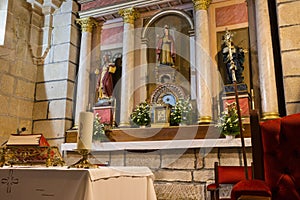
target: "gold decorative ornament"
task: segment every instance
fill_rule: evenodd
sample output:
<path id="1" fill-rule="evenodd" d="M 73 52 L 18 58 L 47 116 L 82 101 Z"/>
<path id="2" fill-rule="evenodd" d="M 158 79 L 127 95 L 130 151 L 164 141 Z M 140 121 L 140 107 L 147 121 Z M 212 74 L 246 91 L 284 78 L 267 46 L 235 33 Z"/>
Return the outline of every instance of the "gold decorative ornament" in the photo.
<path id="1" fill-rule="evenodd" d="M 277 112 L 266 112 L 262 114 L 262 120 L 270 120 L 279 118 L 279 113 Z"/>
<path id="2" fill-rule="evenodd" d="M 82 157 L 79 161 L 74 164 L 68 167 L 71 168 L 83 168 L 87 169 L 94 168 L 98 168 L 98 166 L 89 162 L 88 160 L 88 156 L 90 152 L 90 150 L 86 149 L 77 149 L 79 150 L 75 150 L 81 155 L 82 155 Z"/>
<path id="3" fill-rule="evenodd" d="M 95 19 L 91 17 L 86 17 L 88 18 L 76 19 L 76 23 L 80 25 L 82 30 L 82 32 L 89 32 L 91 33 L 94 27 L 98 26 L 98 22 Z"/>
<path id="4" fill-rule="evenodd" d="M 122 16 L 125 23 L 134 24 L 134 22 L 139 16 L 138 10 L 137 12 L 134 8 L 127 8 L 129 9 L 125 9 L 119 10 L 119 15 Z"/>
<path id="5" fill-rule="evenodd" d="M 211 0 L 193 0 L 194 6 L 194 7 L 197 11 L 200 10 L 206 10 L 208 9 L 211 2 Z"/>
<path id="6" fill-rule="evenodd" d="M 212 121 L 212 117 L 210 116 L 201 116 L 203 117 L 199 117 L 198 122 L 199 124 L 204 123 L 211 123 Z"/>
<path id="7" fill-rule="evenodd" d="M 53 166 L 57 166 L 59 165 L 64 166 L 65 162 L 61 156 L 58 148 L 54 146 L 50 147 L 44 147 L 28 145 L 20 145 L 18 146 L 7 146 L 3 148 L 0 149 L 0 167 L 5 166 L 10 166 L 17 165 L 21 166 L 26 165 L 45 165 L 46 167 Z"/>

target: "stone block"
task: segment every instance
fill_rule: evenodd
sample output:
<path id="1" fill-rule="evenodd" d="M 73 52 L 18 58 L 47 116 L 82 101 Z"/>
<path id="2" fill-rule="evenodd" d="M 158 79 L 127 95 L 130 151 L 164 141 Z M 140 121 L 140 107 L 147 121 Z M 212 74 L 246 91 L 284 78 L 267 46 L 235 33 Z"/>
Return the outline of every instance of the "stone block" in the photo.
<path id="1" fill-rule="evenodd" d="M 15 78 L 12 76 L 7 74 L 3 74 L 1 75 L 0 73 L 0 82 L 1 88 L 0 86 L 0 91 L 5 94 L 12 95 L 14 90 L 15 82 Z"/>
<path id="2" fill-rule="evenodd" d="M 191 171 L 181 170 L 158 170 L 153 172 L 155 177 L 155 181 L 167 181 L 171 182 L 176 181 L 187 182 L 191 182 L 192 180 L 192 173 Z"/>
<path id="3" fill-rule="evenodd" d="M 4 142 L 7 138 L 8 140 L 9 135 L 13 133 L 16 133 L 16 130 L 19 126 L 19 119 L 17 117 L 5 116 L 1 116 L 0 114 L 0 128 L 1 132 L 0 136 L 0 140 L 5 139 Z"/>
<path id="4" fill-rule="evenodd" d="M 72 111 L 73 103 L 71 101 L 67 100 L 53 100 L 55 101 L 50 101 L 49 105 L 48 118 L 49 119 L 54 118 L 72 118 Z"/>
<path id="5" fill-rule="evenodd" d="M 239 153 L 241 153 L 241 149 L 235 148 L 223 148 L 221 149 L 220 150 L 220 160 L 219 164 L 225 166 L 239 166 L 241 165 L 241 161 L 242 155 Z"/>
<path id="6" fill-rule="evenodd" d="M 23 128 L 24 126 L 26 129 L 27 130 L 23 133 L 29 133 L 27 134 L 32 133 L 31 129 L 32 131 L 32 120 L 30 119 L 21 119 L 19 123 L 19 129 Z"/>
<path id="7" fill-rule="evenodd" d="M 69 26 L 63 26 L 57 27 L 54 29 L 53 30 L 53 45 L 57 45 L 65 43 L 70 43 L 71 37 L 70 39 L 71 33 L 71 25 L 67 25 Z"/>
<path id="8" fill-rule="evenodd" d="M 34 104 L 33 111 L 33 120 L 47 119 L 47 115 L 48 111 L 49 102 L 37 102 Z"/>
<path id="9" fill-rule="evenodd" d="M 218 149 L 216 148 L 208 148 L 204 149 L 204 147 L 201 152 L 200 150 L 200 156 L 201 154 L 204 158 L 204 168 L 207 169 L 212 169 L 214 168 L 214 164 L 215 162 L 219 162 L 218 155 Z"/>
<path id="10" fill-rule="evenodd" d="M 72 121 L 70 120 L 44 120 L 42 121 L 35 121 L 33 125 L 33 133 L 42 133 L 47 138 L 64 138 L 65 132 L 67 130 L 71 128 L 72 126 Z"/>
<path id="11" fill-rule="evenodd" d="M 81 33 L 77 26 L 73 24 L 71 27 L 71 43 L 75 46 L 79 48 L 80 46 L 80 39 Z M 98 48 L 100 49 L 99 45 Z"/>
<path id="12" fill-rule="evenodd" d="M 79 49 L 80 51 L 79 47 L 75 46 L 72 44 L 70 46 L 70 54 L 69 58 L 70 62 L 76 63 L 80 62 L 78 61 L 79 59 Z"/>
<path id="13" fill-rule="evenodd" d="M 296 103 L 296 102 L 294 103 L 288 103 L 286 106 L 287 111 L 287 115 L 293 114 L 295 113 L 299 113 L 300 111 L 300 103 Z"/>
<path id="14" fill-rule="evenodd" d="M 61 14 L 62 13 L 77 12 L 79 9 L 78 5 L 75 1 L 71 0 L 70 0 L 63 2 L 59 10 L 60 10 Z"/>
<path id="15" fill-rule="evenodd" d="M 300 1 L 295 1 L 290 3 L 280 4 L 278 6 L 278 20 L 279 26 L 282 26 L 299 24 L 300 18 L 299 12 L 300 6 Z"/>
<path id="16" fill-rule="evenodd" d="M 284 27 L 280 28 L 279 32 L 280 34 L 280 40 L 281 50 L 284 51 L 289 50 L 300 49 L 300 36 L 299 38 L 300 32 L 300 26 L 287 26 L 289 27 Z"/>
<path id="17" fill-rule="evenodd" d="M 34 102 L 33 101 L 20 99 L 13 98 L 10 100 L 10 104 L 9 111 L 10 115 L 18 116 L 22 118 L 32 119 L 33 110 L 33 106 Z"/>
<path id="18" fill-rule="evenodd" d="M 0 59 L 1 64 L 0 67 L 0 72 L 8 72 L 9 70 L 9 66 L 10 66 L 8 61 L 4 59 Z M 5 55 L 7 53 L 3 47 L 3 50 L 0 46 L 0 55 Z"/>
<path id="19" fill-rule="evenodd" d="M 175 183 L 169 184 L 171 183 L 155 183 L 154 186 L 157 197 L 158 200 L 201 200 L 205 199 L 205 189 L 204 185 L 200 184 Z"/>
<path id="20" fill-rule="evenodd" d="M 71 44 L 65 43 L 66 44 L 62 44 L 53 46 L 53 62 L 56 62 L 69 61 L 70 52 L 70 48 Z"/>
<path id="21" fill-rule="evenodd" d="M 29 63 L 28 61 L 23 61 L 23 62 L 20 68 L 19 69 L 18 71 L 17 69 L 17 74 L 18 76 L 23 78 L 29 81 L 34 82 L 36 81 L 37 69 L 37 68 L 32 62 L 32 61 L 31 59 Z"/>
<path id="22" fill-rule="evenodd" d="M 205 182 L 214 180 L 214 170 L 212 169 L 201 169 L 203 170 L 199 170 L 193 171 L 193 180 L 197 182 Z"/>
<path id="23" fill-rule="evenodd" d="M 19 97 L 30 99 L 34 100 L 35 87 L 35 83 L 33 82 L 24 81 L 19 79 L 20 80 L 17 80 L 16 88 L 15 91 L 15 95 Z"/>
<path id="24" fill-rule="evenodd" d="M 284 83 L 285 95 L 285 99 L 287 103 L 292 102 L 299 102 L 300 100 L 300 92 L 299 87 L 300 81 L 300 77 L 287 77 L 285 78 L 284 79 Z"/>
<path id="25" fill-rule="evenodd" d="M 55 28 L 58 27 L 64 26 L 68 26 L 75 22 L 76 17 L 74 16 L 76 15 L 72 15 L 74 14 L 70 12 L 68 13 L 58 13 L 53 16 L 53 25 Z"/>
<path id="26" fill-rule="evenodd" d="M 299 71 L 300 61 L 300 50 L 296 51 L 288 52 L 284 52 L 280 55 L 282 56 L 282 60 L 283 72 L 284 76 L 291 76 L 300 75 L 300 69 Z"/>
<path id="27" fill-rule="evenodd" d="M 111 154 L 110 165 L 113 166 L 125 166 L 125 162 L 124 157 L 125 159 L 124 155 L 124 151 L 112 151 Z"/>
<path id="28" fill-rule="evenodd" d="M 51 82 L 41 83 L 37 84 L 36 91 L 36 99 L 37 101 L 46 100 L 56 99 L 67 98 L 71 99 L 73 98 L 73 94 L 74 84 L 66 81 L 57 81 L 55 82 Z"/>
<path id="29" fill-rule="evenodd" d="M 0 115 L 7 115 L 9 114 L 9 110 L 10 98 L 7 96 L 1 95 L 0 93 L 0 107 L 1 107 L 0 111 Z"/>
<path id="30" fill-rule="evenodd" d="M 162 157 L 162 161 L 161 168 L 174 169 L 195 169 L 195 162 L 196 158 L 195 155 L 195 151 L 192 149 L 187 150 L 185 149 L 178 149 L 176 150 L 165 150 L 161 151 Z"/>
<path id="31" fill-rule="evenodd" d="M 155 169 L 160 167 L 160 156 L 159 152 L 155 151 L 157 152 L 126 152 L 125 159 L 126 160 L 125 165 L 128 166 L 146 166 L 150 168 L 154 168 Z"/>
<path id="32" fill-rule="evenodd" d="M 43 82 L 57 80 L 67 79 L 75 81 L 75 75 L 76 65 L 75 65 L 72 63 L 65 61 L 66 62 L 53 63 L 47 64 L 43 66 L 39 66 L 38 69 L 37 82 Z"/>

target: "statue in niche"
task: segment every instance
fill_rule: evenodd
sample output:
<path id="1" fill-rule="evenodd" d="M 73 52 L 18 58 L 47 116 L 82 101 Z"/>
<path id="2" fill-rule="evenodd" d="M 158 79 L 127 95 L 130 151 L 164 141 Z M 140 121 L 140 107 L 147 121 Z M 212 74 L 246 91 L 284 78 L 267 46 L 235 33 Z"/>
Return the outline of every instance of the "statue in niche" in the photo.
<path id="1" fill-rule="evenodd" d="M 97 69 L 95 73 L 98 74 L 98 77 L 96 89 L 96 93 L 98 97 L 98 101 L 96 104 L 96 106 L 104 105 L 108 105 L 111 103 L 111 99 L 113 92 L 113 86 L 114 88 L 113 81 L 113 74 L 115 73 L 116 69 L 116 67 L 114 63 L 110 63 L 109 61 L 109 57 L 108 55 L 104 55 L 103 60 L 103 65 L 100 69 L 100 70 Z"/>
<path id="2" fill-rule="evenodd" d="M 227 30 L 223 38 L 222 50 L 223 60 L 226 66 L 227 78 L 226 82 L 229 84 L 233 84 L 232 70 L 234 66 L 236 81 L 238 83 L 243 83 L 244 79 L 243 75 L 244 67 L 243 65 L 245 57 L 243 48 L 240 47 L 235 45 L 232 41 L 233 34 Z"/>
<path id="3" fill-rule="evenodd" d="M 175 46 L 173 37 L 169 34 L 169 28 L 166 24 L 164 27 L 164 31 L 163 35 L 158 41 L 156 51 L 157 56 L 157 60 L 159 63 L 159 65 L 171 66 L 174 67 L 175 63 L 176 52 L 175 51 Z"/>

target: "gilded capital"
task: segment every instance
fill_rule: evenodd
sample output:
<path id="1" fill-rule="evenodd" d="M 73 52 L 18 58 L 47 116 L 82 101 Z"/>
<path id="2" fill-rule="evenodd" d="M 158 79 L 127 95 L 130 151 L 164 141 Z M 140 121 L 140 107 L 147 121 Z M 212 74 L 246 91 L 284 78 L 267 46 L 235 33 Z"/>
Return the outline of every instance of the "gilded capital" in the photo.
<path id="1" fill-rule="evenodd" d="M 136 20 L 139 16 L 138 10 L 137 12 L 134 8 L 127 8 L 129 9 L 125 9 L 119 10 L 119 14 L 123 17 L 124 22 L 127 23 L 134 24 L 135 18 Z"/>
<path id="2" fill-rule="evenodd" d="M 76 19 L 76 23 L 80 25 L 82 30 L 82 32 L 92 32 L 93 28 L 94 27 L 98 26 L 98 22 L 95 19 L 91 17 L 86 17 L 88 18 Z"/>
<path id="3" fill-rule="evenodd" d="M 194 7 L 197 11 L 200 10 L 206 10 L 208 9 L 211 2 L 211 0 L 193 0 L 194 6 Z"/>

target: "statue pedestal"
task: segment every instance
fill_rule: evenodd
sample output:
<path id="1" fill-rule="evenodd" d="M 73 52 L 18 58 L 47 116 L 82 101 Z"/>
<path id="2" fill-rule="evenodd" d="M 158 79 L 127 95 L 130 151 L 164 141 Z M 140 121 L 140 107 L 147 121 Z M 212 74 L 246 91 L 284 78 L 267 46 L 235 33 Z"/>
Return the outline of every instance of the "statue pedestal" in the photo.
<path id="1" fill-rule="evenodd" d="M 243 119 L 243 123 L 249 123 L 250 121 L 250 113 L 251 97 L 247 90 L 247 85 L 243 83 L 239 83 L 241 84 L 237 84 L 238 92 L 238 98 L 241 111 L 241 116 Z M 225 93 L 223 97 L 222 98 L 223 106 L 223 110 L 225 110 L 227 106 L 227 104 L 232 104 L 230 103 L 236 102 L 235 96 L 234 85 L 232 84 L 228 85 L 227 84 L 224 88 Z"/>
<path id="2" fill-rule="evenodd" d="M 93 107 L 93 111 L 95 116 L 97 113 L 100 118 L 100 122 L 106 124 L 113 125 L 114 127 L 114 120 L 115 108 L 112 106 L 100 106 L 96 107 Z"/>

